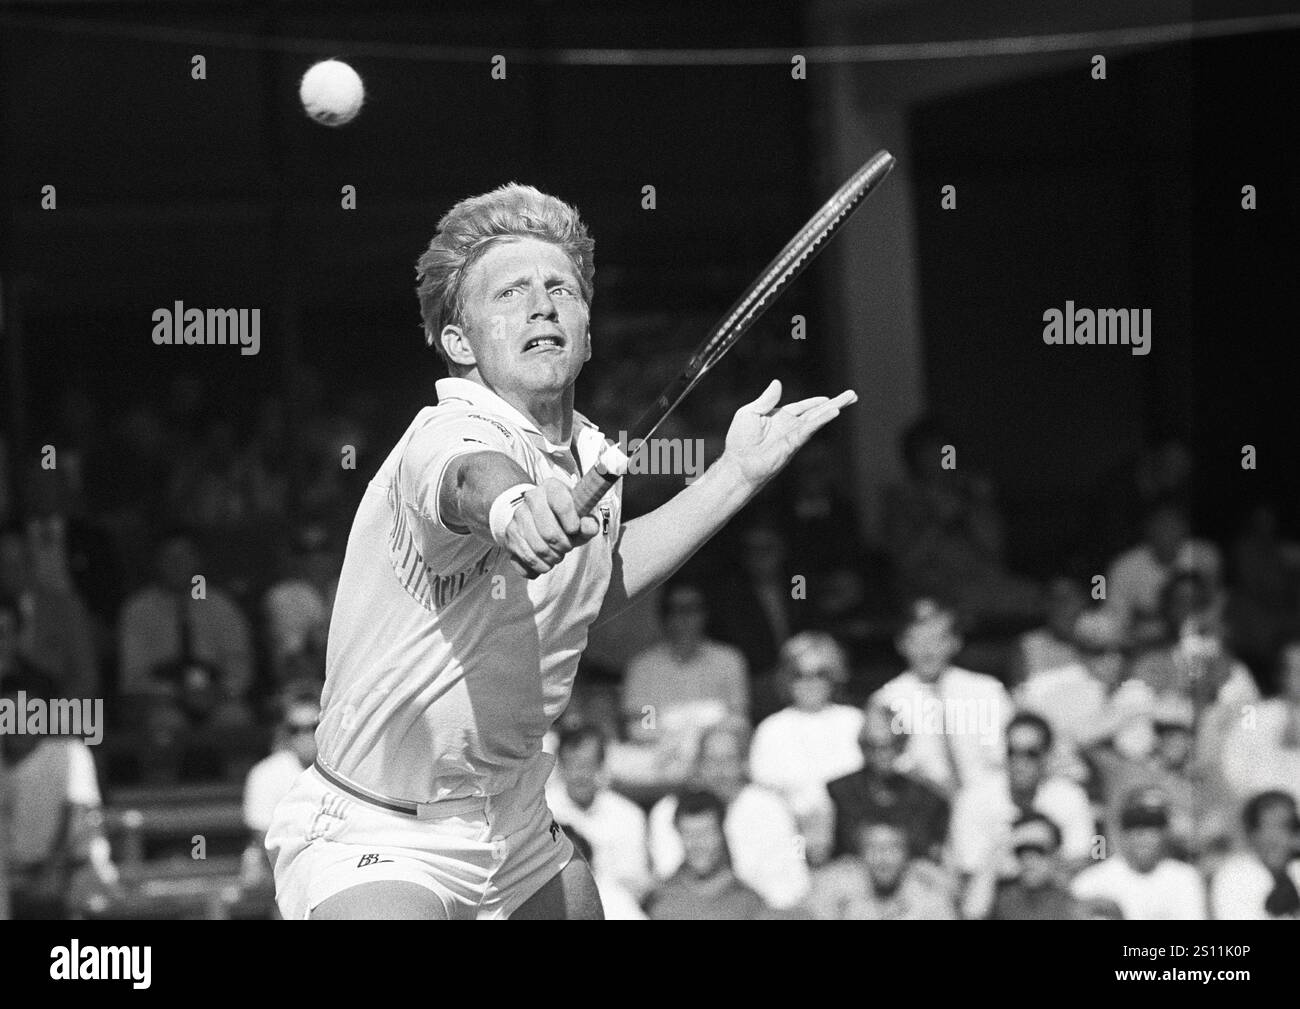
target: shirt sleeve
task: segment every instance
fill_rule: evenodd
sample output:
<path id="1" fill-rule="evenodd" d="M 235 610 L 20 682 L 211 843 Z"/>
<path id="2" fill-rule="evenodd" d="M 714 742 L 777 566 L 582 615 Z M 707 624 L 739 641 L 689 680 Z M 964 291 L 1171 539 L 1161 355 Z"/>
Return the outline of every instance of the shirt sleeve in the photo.
<path id="1" fill-rule="evenodd" d="M 74 805 L 97 808 L 102 804 L 93 756 L 86 745 L 78 741 L 70 741 L 68 755 L 67 801 Z"/>

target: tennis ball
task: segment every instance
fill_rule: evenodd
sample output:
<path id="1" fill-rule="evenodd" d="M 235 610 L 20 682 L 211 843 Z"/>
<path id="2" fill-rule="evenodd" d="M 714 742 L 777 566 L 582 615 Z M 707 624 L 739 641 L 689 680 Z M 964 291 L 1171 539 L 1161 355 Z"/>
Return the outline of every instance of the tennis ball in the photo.
<path id="1" fill-rule="evenodd" d="M 343 125 L 354 119 L 360 110 L 365 96 L 362 80 L 352 67 L 338 60 L 325 60 L 310 67 L 301 80 L 299 91 L 300 99 L 307 115 L 319 124 L 334 127 Z"/>

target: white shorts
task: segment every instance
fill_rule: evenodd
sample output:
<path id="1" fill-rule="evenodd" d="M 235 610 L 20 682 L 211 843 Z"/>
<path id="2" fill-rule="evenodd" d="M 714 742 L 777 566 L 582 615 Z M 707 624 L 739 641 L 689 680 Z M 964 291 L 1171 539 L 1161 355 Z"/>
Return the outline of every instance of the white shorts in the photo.
<path id="1" fill-rule="evenodd" d="M 566 866 L 575 853 L 572 843 L 555 822 L 546 804 L 544 786 L 555 761 L 551 755 L 542 752 L 532 759 L 515 788 L 496 796 L 431 804 L 417 815 L 390 811 L 336 788 L 313 767 L 306 769 L 276 809 L 265 841 L 274 870 L 277 903 L 285 920 L 304 920 L 324 900 L 358 884 L 379 880 L 416 882 L 438 896 L 452 920 L 506 919 Z"/>

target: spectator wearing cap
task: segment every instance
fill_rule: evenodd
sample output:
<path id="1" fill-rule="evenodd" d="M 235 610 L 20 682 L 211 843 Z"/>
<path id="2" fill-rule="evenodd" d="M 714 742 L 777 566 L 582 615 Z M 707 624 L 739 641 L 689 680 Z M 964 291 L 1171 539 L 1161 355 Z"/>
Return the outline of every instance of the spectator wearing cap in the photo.
<path id="1" fill-rule="evenodd" d="M 1196 869 L 1184 862 L 1168 856 L 1169 805 L 1166 796 L 1157 789 L 1141 789 L 1126 798 L 1121 816 L 1119 850 L 1083 870 L 1074 878 L 1071 889 L 1079 900 L 1108 899 L 1119 905 L 1126 920 L 1204 920 L 1206 913 L 1205 887 Z"/>
<path id="2" fill-rule="evenodd" d="M 749 782 L 746 765 L 748 734 L 745 722 L 731 718 L 707 730 L 701 740 L 692 784 L 698 789 L 715 794 L 724 804 L 723 829 L 736 878 L 759 894 L 768 906 L 781 911 L 793 908 L 806 896 L 810 876 L 795 818 L 783 799 L 774 790 Z M 649 841 L 652 866 L 657 878 L 669 879 L 677 872 L 686 857 L 683 841 L 675 826 L 679 797 L 669 794 L 656 803 L 649 813 Z"/>
<path id="3" fill-rule="evenodd" d="M 1078 916 L 1077 902 L 1063 883 L 1060 861 L 1061 831 L 1051 819 L 1038 813 L 1030 813 L 1017 820 L 1007 838 L 1006 845 L 1015 861 L 1016 871 L 1014 878 L 998 881 L 995 872 L 983 872 L 967 893 L 963 908 L 965 917 L 998 920 L 1068 920 Z"/>
<path id="4" fill-rule="evenodd" d="M 1052 729 L 1039 715 L 1023 712 L 1013 718 L 1007 730 L 1007 767 L 1004 773 L 978 781 L 962 790 L 955 800 L 949 841 L 951 865 L 967 879 L 988 871 L 991 862 L 998 877 L 1011 878 L 1016 870 L 1007 842 L 1015 822 L 1032 812 L 1052 819 L 1062 834 L 1061 854 L 1069 865 L 1079 865 L 1088 857 L 1096 832 L 1091 805 L 1084 790 L 1075 782 L 1046 772 L 1053 741 Z"/>
<path id="5" fill-rule="evenodd" d="M 1285 643 L 1280 653 L 1281 688 L 1278 696 L 1263 701 L 1240 713 L 1236 723 L 1224 738 L 1222 765 L 1225 782 L 1235 796 L 1242 801 L 1260 792 L 1274 790 L 1285 791 L 1300 803 L 1300 638 Z"/>
<path id="6" fill-rule="evenodd" d="M 1045 672 L 1081 663 L 1082 657 L 1075 639 L 1076 624 L 1088 606 L 1088 597 L 1082 585 L 1075 579 L 1062 576 L 1053 579 L 1048 585 L 1046 622 L 1043 627 L 1025 632 L 1017 639 L 1015 656 L 1013 660 L 1016 682 L 1024 683 Z"/>
<path id="7" fill-rule="evenodd" d="M 1136 640 L 1143 642 L 1157 640 L 1163 635 L 1165 622 L 1160 613 L 1161 594 L 1169 579 L 1179 572 L 1198 572 L 1216 594 L 1220 584 L 1222 561 L 1218 550 L 1211 542 L 1193 538 L 1186 508 L 1178 499 L 1166 497 L 1152 501 L 1144 517 L 1143 542 L 1121 554 L 1112 562 L 1107 575 L 1107 606 L 1113 609 L 1130 629 Z"/>
<path id="8" fill-rule="evenodd" d="M 908 664 L 907 670 L 885 683 L 873 696 L 872 701 L 892 713 L 894 727 L 909 737 L 903 756 L 908 768 L 949 797 L 965 786 L 995 775 L 1003 767 L 1004 729 L 1014 709 L 1010 697 L 1001 683 L 992 676 L 963 669 L 951 663 L 963 645 L 953 611 L 932 600 L 918 600 L 909 610 L 909 621 L 895 643 Z"/>
<path id="9" fill-rule="evenodd" d="M 720 798 L 707 791 L 689 790 L 677 797 L 674 824 L 682 842 L 684 853 L 682 865 L 671 877 L 652 892 L 646 902 L 646 910 L 651 920 L 751 920 L 765 916 L 767 909 L 758 894 L 740 881 L 732 868 L 724 829 L 725 807 Z"/>
<path id="10" fill-rule="evenodd" d="M 1210 893 L 1212 918 L 1224 920 L 1300 919 L 1300 819 L 1295 798 L 1283 791 L 1266 791 L 1250 799 L 1244 806 L 1242 817 L 1248 848 L 1229 857 L 1213 876 Z"/>
<path id="11" fill-rule="evenodd" d="M 251 768 L 246 778 L 243 796 L 243 820 L 250 833 L 250 839 L 244 862 L 244 878 L 246 883 L 262 882 L 270 876 L 264 842 L 276 806 L 289 791 L 305 769 L 312 765 L 316 757 L 315 733 L 320 719 L 320 703 L 310 697 L 288 698 L 275 733 L 274 751 Z"/>
<path id="12" fill-rule="evenodd" d="M 856 854 L 838 858 L 815 872 L 809 907 L 815 918 L 826 920 L 950 920 L 957 917 L 952 898 L 952 881 L 939 867 L 926 860 L 911 857 L 906 828 L 895 819 L 861 822 L 856 833 Z"/>
<path id="13" fill-rule="evenodd" d="M 868 701 L 858 741 L 865 763 L 861 769 L 831 781 L 827 786 L 834 813 L 834 856 L 851 855 L 856 849 L 858 828 L 862 823 L 895 817 L 906 831 L 912 855 L 939 861 L 948 830 L 950 807 L 946 798 L 920 778 L 899 770 L 899 762 L 908 737 L 892 731 L 890 714 L 878 705 Z"/>
<path id="14" fill-rule="evenodd" d="M 591 843 L 593 872 L 617 882 L 639 899 L 645 895 L 652 881 L 649 865 L 646 815 L 638 805 L 609 787 L 607 782 L 605 738 L 596 729 L 581 726 L 561 732 L 557 749 L 557 765 L 546 786 L 547 802 L 558 824 L 575 830 Z"/>
<path id="15" fill-rule="evenodd" d="M 754 781 L 779 793 L 793 811 L 807 842 L 810 862 L 829 853 L 831 842 L 831 811 L 826 783 L 861 767 L 862 755 L 857 742 L 863 719 L 861 709 L 833 702 L 834 690 L 848 679 L 847 658 L 833 637 L 823 632 L 804 632 L 789 640 L 781 650 L 780 677 L 792 703 L 762 721 L 755 730 L 750 752 L 750 769 Z"/>
<path id="16" fill-rule="evenodd" d="M 703 592 L 690 582 L 670 582 L 660 595 L 660 617 L 664 640 L 631 659 L 624 679 L 622 701 L 624 720 L 630 741 L 645 750 L 655 770 L 652 779 L 678 781 L 694 760 L 701 732 L 729 716 L 749 719 L 749 676 L 744 656 L 737 648 L 707 639 L 705 630 L 709 614 Z"/>

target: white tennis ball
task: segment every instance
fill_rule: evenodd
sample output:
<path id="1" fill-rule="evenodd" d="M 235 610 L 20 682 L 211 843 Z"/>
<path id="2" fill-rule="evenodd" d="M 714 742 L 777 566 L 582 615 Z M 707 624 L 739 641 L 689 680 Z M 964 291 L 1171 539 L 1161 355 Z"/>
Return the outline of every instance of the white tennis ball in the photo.
<path id="1" fill-rule="evenodd" d="M 365 96 L 363 82 L 352 66 L 337 60 L 327 60 L 314 64 L 301 79 L 299 93 L 303 107 L 308 116 L 320 124 L 333 127 L 343 125 L 354 119 L 360 110 Z"/>

